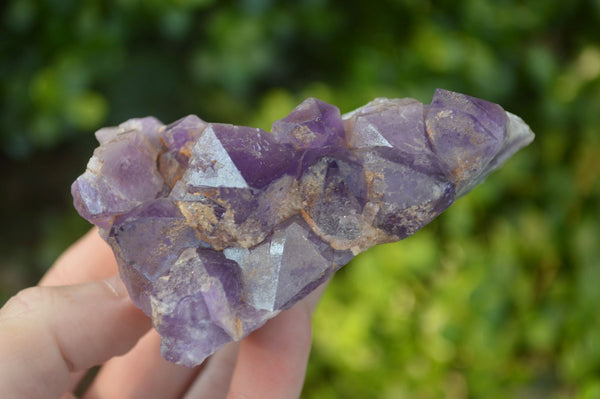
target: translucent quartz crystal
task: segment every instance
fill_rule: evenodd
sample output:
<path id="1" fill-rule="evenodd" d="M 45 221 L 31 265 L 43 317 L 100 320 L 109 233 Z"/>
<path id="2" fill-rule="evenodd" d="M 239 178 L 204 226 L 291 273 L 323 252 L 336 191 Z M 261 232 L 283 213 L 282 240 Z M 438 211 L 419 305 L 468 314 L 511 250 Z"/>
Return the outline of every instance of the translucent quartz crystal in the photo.
<path id="1" fill-rule="evenodd" d="M 455 198 L 469 191 L 520 148 L 533 141 L 533 133 L 520 118 L 503 110 L 499 105 L 457 93 L 437 89 L 429 106 L 412 99 L 377 99 L 343 117 L 337 107 L 310 97 L 284 118 L 273 123 L 271 133 L 256 128 L 204 122 L 193 114 L 166 126 L 153 118 L 133 119 L 115 128 L 100 129 L 95 135 L 100 143 L 84 172 L 72 185 L 75 207 L 82 216 L 99 227 L 101 234 L 114 250 L 123 279 L 135 304 L 150 316 L 162 339 L 162 352 L 165 359 L 188 366 L 197 365 L 227 342 L 241 339 L 283 310 L 300 300 L 360 252 L 376 244 L 400 240 L 416 232 L 452 204 Z"/>

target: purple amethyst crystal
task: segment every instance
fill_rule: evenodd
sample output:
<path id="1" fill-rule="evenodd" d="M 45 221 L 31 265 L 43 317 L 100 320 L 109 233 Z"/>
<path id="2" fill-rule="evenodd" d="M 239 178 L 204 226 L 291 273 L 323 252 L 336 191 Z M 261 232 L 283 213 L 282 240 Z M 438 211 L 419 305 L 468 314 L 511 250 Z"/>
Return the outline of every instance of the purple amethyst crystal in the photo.
<path id="1" fill-rule="evenodd" d="M 342 117 L 337 107 L 310 97 L 286 117 L 272 124 L 272 133 L 248 127 L 208 123 L 192 115 L 165 126 L 153 118 L 133 119 L 115 128 L 103 128 L 95 134 L 100 143 L 83 174 L 72 185 L 75 208 L 84 218 L 97 225 L 116 255 L 122 277 L 135 304 L 153 319 L 154 326 L 162 338 L 162 352 L 165 359 L 188 366 L 197 365 L 227 342 L 242 339 L 278 313 L 300 300 L 356 255 L 376 244 L 400 240 L 416 232 L 451 205 L 455 198 L 466 193 L 534 137 L 528 126 L 518 117 L 487 101 L 438 89 L 428 107 L 413 99 L 378 99 Z"/>

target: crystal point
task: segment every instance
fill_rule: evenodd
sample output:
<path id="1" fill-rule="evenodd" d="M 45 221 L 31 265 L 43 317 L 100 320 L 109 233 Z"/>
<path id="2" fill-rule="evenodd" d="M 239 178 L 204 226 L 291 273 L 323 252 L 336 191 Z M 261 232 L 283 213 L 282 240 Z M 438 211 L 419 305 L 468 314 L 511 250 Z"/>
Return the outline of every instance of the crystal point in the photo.
<path id="1" fill-rule="evenodd" d="M 121 275 L 135 304 L 151 317 L 155 328 L 161 336 L 161 352 L 167 360 L 188 366 L 198 365 L 227 342 L 241 339 L 307 295 L 360 252 L 376 244 L 401 240 L 422 228 L 534 138 L 532 131 L 519 117 L 503 110 L 499 105 L 462 94 L 437 89 L 429 106 L 412 99 L 377 99 L 343 116 L 337 107 L 310 97 L 284 118 L 272 124 L 272 133 L 248 127 L 205 122 L 192 114 L 166 126 L 153 118 L 132 119 L 114 128 L 103 128 L 95 134 L 100 143 L 84 172 L 71 186 L 75 207 L 84 218 L 97 225 L 116 255 Z"/>

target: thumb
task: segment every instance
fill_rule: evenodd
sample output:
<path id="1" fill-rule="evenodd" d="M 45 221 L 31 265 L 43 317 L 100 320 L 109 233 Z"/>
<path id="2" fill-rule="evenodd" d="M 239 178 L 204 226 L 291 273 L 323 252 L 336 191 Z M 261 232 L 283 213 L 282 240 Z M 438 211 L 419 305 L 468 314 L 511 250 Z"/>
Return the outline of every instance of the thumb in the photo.
<path id="1" fill-rule="evenodd" d="M 0 311 L 0 392 L 7 397 L 40 398 L 59 398 L 69 387 L 71 372 L 82 370 L 101 363 L 114 356 L 122 354 L 129 350 L 151 325 L 149 319 L 130 302 L 125 287 L 117 275 L 106 280 L 70 286 L 52 287 L 36 287 L 25 289 L 9 300 Z"/>

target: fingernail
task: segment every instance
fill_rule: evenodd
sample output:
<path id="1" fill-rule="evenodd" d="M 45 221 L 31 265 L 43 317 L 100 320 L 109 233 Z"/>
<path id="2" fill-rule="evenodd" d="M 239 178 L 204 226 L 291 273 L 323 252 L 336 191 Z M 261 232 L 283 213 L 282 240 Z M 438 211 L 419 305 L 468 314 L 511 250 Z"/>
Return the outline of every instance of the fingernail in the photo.
<path id="1" fill-rule="evenodd" d="M 126 288 L 119 275 L 117 274 L 102 281 L 116 297 L 128 297 L 128 293 Z"/>

